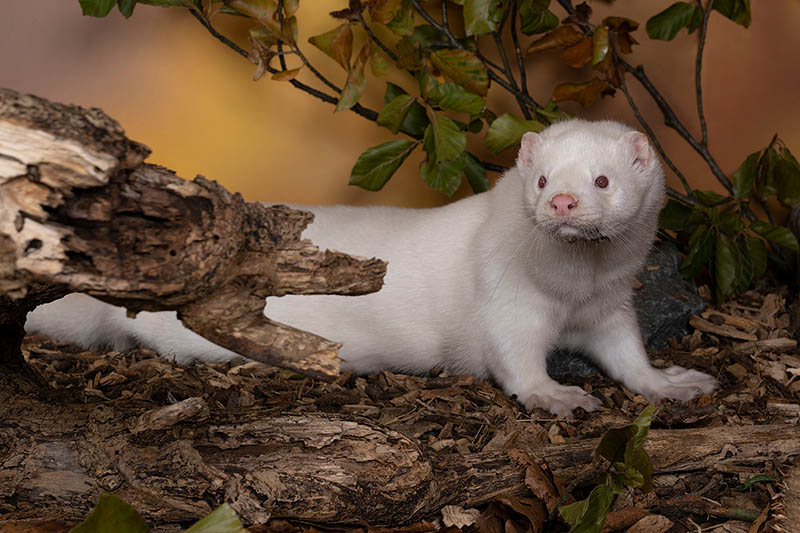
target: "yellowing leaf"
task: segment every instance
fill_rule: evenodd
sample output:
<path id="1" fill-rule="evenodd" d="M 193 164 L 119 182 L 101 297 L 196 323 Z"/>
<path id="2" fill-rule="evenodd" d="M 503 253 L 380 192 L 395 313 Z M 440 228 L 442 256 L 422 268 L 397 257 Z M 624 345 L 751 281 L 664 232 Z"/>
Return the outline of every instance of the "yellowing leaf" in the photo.
<path id="1" fill-rule="evenodd" d="M 347 79 L 340 98 L 335 110 L 340 111 L 350 108 L 357 103 L 363 93 L 366 85 L 365 70 L 365 66 L 372 52 L 372 44 L 369 42 L 363 46 L 352 67 L 348 73 Z"/>
<path id="2" fill-rule="evenodd" d="M 353 39 L 352 30 L 349 23 L 345 23 L 323 34 L 315 36 L 309 38 L 309 43 L 317 47 L 327 55 L 337 61 L 345 70 L 350 71 L 350 59 L 352 55 Z"/>
<path id="3" fill-rule="evenodd" d="M 241 13 L 251 17 L 257 20 L 262 24 L 278 32 L 280 31 L 280 25 L 277 15 L 277 0 L 229 0 L 225 3 L 231 6 Z"/>
<path id="4" fill-rule="evenodd" d="M 609 45 L 609 32 L 607 26 L 602 25 L 597 27 L 594 33 L 593 38 L 592 65 L 596 65 L 605 59 L 608 53 Z"/>
<path id="5" fill-rule="evenodd" d="M 452 49 L 441 49 L 430 54 L 430 62 L 448 79 L 460 85 L 469 91 L 485 97 L 488 91 L 488 75 L 482 63 L 474 53 L 468 50 Z"/>
<path id="6" fill-rule="evenodd" d="M 271 79 L 277 81 L 288 81 L 296 78 L 299 73 L 303 67 L 296 68 L 278 72 L 272 75 Z"/>

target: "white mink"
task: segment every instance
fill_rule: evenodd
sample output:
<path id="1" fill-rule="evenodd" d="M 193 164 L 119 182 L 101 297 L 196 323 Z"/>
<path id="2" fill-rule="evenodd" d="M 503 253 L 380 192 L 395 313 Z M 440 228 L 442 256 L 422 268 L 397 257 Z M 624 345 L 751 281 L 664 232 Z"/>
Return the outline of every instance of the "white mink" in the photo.
<path id="1" fill-rule="evenodd" d="M 652 400 L 665 397 L 686 400 L 714 390 L 713 376 L 675 366 L 662 370 L 651 367 L 640 334 L 632 302 L 633 278 L 642 266 L 653 239 L 664 196 L 664 173 L 645 135 L 612 121 L 591 122 L 575 119 L 557 123 L 539 134 L 527 133 L 523 137 L 516 167 L 507 171 L 492 190 L 439 208 L 421 210 L 386 207 L 306 207 L 316 218 L 303 235 L 320 247 L 389 261 L 384 287 L 377 293 L 356 297 L 328 295 L 268 298 L 265 313 L 271 318 L 343 343 L 342 367 L 362 374 L 385 369 L 419 374 L 441 367 L 453 373 L 490 377 L 528 408 L 542 407 L 559 416 L 569 416 L 575 407 L 594 410 L 601 402 L 578 387 L 560 385 L 546 374 L 546 356 L 555 345 L 583 351 L 611 377 Z M 141 313 L 131 320 L 122 309 L 76 293 L 36 309 L 29 315 L 26 329 L 88 346 L 109 346 L 121 350 L 140 343 L 184 364 L 193 360 L 224 361 L 237 356 L 184 328 L 173 313 Z"/>

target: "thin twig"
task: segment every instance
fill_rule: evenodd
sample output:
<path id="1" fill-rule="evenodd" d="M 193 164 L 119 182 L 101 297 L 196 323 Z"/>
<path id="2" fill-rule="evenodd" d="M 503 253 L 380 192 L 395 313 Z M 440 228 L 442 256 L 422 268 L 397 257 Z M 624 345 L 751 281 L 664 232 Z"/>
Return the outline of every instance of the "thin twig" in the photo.
<path id="1" fill-rule="evenodd" d="M 249 53 L 228 38 L 216 31 L 204 17 L 193 9 L 189 9 L 190 13 L 208 30 L 210 34 L 241 56 L 249 60 Z M 327 103 L 335 105 L 338 103 L 338 98 L 329 95 L 305 84 L 295 79 L 288 81 L 292 86 L 317 98 Z M 377 121 L 378 113 L 359 104 L 355 104 L 349 110 L 373 122 Z M 266 69 L 271 75 L 280 72 L 267 64 Z"/>
<path id="2" fill-rule="evenodd" d="M 661 94 L 646 75 L 644 69 L 641 65 L 634 67 L 622 58 L 617 56 L 619 63 L 626 71 L 631 73 L 647 91 L 659 108 L 664 116 L 665 124 L 676 131 L 706 162 L 714 175 L 730 194 L 733 192 L 733 187 L 731 182 L 708 151 L 707 147 L 698 142 L 688 131 L 679 119 Z"/>
<path id="3" fill-rule="evenodd" d="M 496 47 L 503 63 L 503 71 L 508 82 L 514 89 L 516 99 L 526 119 L 530 120 L 532 116 L 528 107 L 523 99 L 523 95 L 520 90 L 512 71 L 511 67 L 506 55 L 502 35 L 502 31 L 511 10 L 506 9 L 502 20 L 496 31 L 492 33 Z M 516 22 L 512 21 L 512 27 Z"/>
<path id="4" fill-rule="evenodd" d="M 524 95 L 529 96 L 527 85 L 527 80 L 524 60 L 518 38 L 516 26 L 517 14 L 517 2 L 512 2 L 512 15 L 511 33 L 520 74 L 520 82 L 521 89 Z"/>
<path id="5" fill-rule="evenodd" d="M 625 70 L 633 75 L 645 89 L 661 111 L 664 117 L 665 124 L 676 131 L 705 161 L 718 181 L 731 193 L 733 192 L 733 185 L 710 153 L 706 145 L 698 141 L 690 134 L 661 94 L 646 75 L 641 65 L 634 67 L 623 58 L 615 53 L 614 58 Z M 571 0 L 558 0 L 559 4 L 571 15 L 576 14 Z M 581 27 L 587 33 L 591 30 Z"/>
<path id="6" fill-rule="evenodd" d="M 701 130 L 701 144 L 707 146 L 708 142 L 708 138 L 706 121 L 704 115 L 702 97 L 702 85 L 701 81 L 702 61 L 707 32 L 707 28 L 714 0 L 709 0 L 706 10 L 704 11 L 702 24 L 700 29 L 695 72 L 697 107 L 698 114 Z M 700 6 L 702 10 L 702 2 L 699 0 Z"/>
<path id="7" fill-rule="evenodd" d="M 278 40 L 277 44 L 277 48 L 281 70 L 285 72 L 287 69 L 285 58 L 283 51 L 283 40 Z M 278 0 L 277 9 L 280 24 L 283 29 L 284 12 L 283 14 L 283 0 Z"/>
<path id="8" fill-rule="evenodd" d="M 377 37 L 372 30 L 367 24 L 364 18 L 362 13 L 359 13 L 358 16 L 360 22 L 365 31 L 370 39 L 382 49 L 393 61 L 397 61 L 398 58 L 396 54 Z"/>
<path id="9" fill-rule="evenodd" d="M 683 173 L 677 167 L 668 156 L 658 140 L 649 124 L 641 113 L 635 101 L 629 91 L 625 80 L 624 73 L 621 72 L 619 63 L 617 61 L 618 56 L 614 47 L 613 40 L 609 40 L 610 50 L 617 74 L 620 80 L 620 84 L 615 86 L 623 93 L 627 100 L 637 119 L 661 157 L 667 165 L 680 180 L 686 192 L 687 196 L 680 195 L 677 191 L 673 191 L 679 195 L 682 202 L 690 205 L 694 205 L 694 195 L 692 189 Z"/>
<path id="10" fill-rule="evenodd" d="M 536 109 L 542 107 L 528 95 L 522 94 L 505 80 L 500 77 L 490 66 L 502 71 L 502 68 L 490 61 L 478 52 L 474 52 L 486 69 L 489 79 L 497 83 L 511 94 L 515 96 L 519 95 L 523 102 L 532 109 Z M 453 47 L 463 50 L 467 49 L 453 34 L 449 27 L 445 27 L 439 23 L 420 5 L 419 0 L 411 0 L 412 5 L 417 12 L 432 26 L 443 33 Z"/>

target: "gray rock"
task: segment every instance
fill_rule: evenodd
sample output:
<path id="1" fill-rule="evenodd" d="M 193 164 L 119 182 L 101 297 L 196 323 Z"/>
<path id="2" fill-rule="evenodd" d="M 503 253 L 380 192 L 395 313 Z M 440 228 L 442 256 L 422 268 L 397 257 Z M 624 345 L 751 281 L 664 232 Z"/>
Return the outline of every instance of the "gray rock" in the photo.
<path id="1" fill-rule="evenodd" d="M 705 307 L 705 303 L 697 294 L 694 284 L 681 276 L 678 270 L 681 259 L 681 255 L 675 246 L 670 243 L 661 242 L 656 244 L 647 258 L 645 267 L 637 277 L 642 286 L 635 291 L 634 301 L 645 345 L 648 351 L 662 349 L 668 346 L 668 340 L 672 337 L 680 338 L 687 333 L 689 320 L 692 315 L 701 313 Z M 548 373 L 552 376 L 566 375 L 585 376 L 597 372 L 597 368 L 577 352 L 557 349 L 548 357 Z"/>

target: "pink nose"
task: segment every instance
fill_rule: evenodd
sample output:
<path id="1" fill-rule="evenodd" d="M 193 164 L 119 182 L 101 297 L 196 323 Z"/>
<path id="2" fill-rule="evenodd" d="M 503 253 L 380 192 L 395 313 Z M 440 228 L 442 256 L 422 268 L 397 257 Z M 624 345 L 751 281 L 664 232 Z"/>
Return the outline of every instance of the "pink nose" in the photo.
<path id="1" fill-rule="evenodd" d="M 568 215 L 570 210 L 576 207 L 579 201 L 574 196 L 567 194 L 557 194 L 550 200 L 550 204 L 553 209 L 555 209 L 555 214 L 561 216 Z"/>

